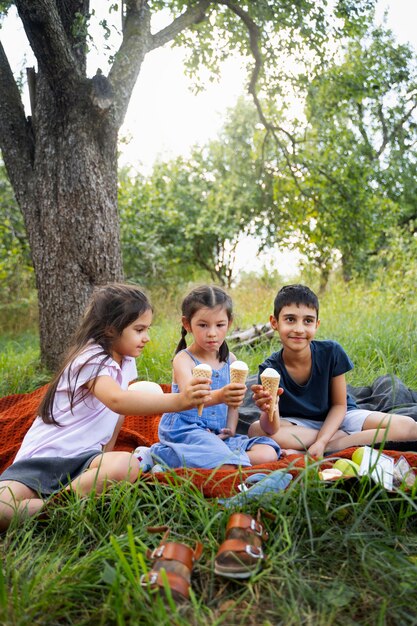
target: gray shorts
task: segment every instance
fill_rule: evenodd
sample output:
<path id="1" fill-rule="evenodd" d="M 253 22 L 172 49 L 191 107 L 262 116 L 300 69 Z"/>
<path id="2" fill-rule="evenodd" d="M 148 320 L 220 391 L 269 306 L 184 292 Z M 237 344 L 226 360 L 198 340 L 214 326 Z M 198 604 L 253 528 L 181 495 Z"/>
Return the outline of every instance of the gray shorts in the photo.
<path id="1" fill-rule="evenodd" d="M 342 423 L 337 430 L 342 430 L 350 435 L 362 431 L 363 425 L 369 415 L 375 412 L 375 411 L 360 409 L 352 409 L 348 410 Z M 281 420 L 300 426 L 316 430 L 320 430 L 325 422 L 304 418 L 282 417 Z"/>
<path id="2" fill-rule="evenodd" d="M 19 482 L 23 484 L 34 491 L 42 498 L 50 495 L 61 490 L 70 483 L 89 467 L 95 457 L 102 454 L 102 452 L 91 450 L 70 458 L 56 457 L 35 457 L 21 460 L 14 463 L 5 470 L 0 476 L 0 481 L 9 480 Z"/>

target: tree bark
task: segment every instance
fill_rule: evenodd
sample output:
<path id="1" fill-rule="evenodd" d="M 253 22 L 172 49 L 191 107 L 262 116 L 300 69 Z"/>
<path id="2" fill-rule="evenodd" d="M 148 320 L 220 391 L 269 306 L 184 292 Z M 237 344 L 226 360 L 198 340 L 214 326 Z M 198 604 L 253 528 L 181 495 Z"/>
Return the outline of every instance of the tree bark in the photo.
<path id="1" fill-rule="evenodd" d="M 72 29 L 76 16 L 88 16 L 89 0 L 17 0 L 16 6 L 38 63 L 37 71 L 30 70 L 32 116 L 26 119 L 19 92 L 0 42 L 0 144 L 6 168 L 23 215 L 30 245 L 38 292 L 41 360 L 50 369 L 56 368 L 85 308 L 86 303 L 95 285 L 123 279 L 117 200 L 117 135 L 124 118 L 133 88 L 146 53 L 172 39 L 183 29 L 204 18 L 210 0 L 202 0 L 186 11 L 168 27 L 152 36 L 150 29 L 150 13 L 146 0 L 125 0 L 123 39 L 108 78 L 99 73 L 92 79 L 86 79 L 86 31 Z"/>
<path id="2" fill-rule="evenodd" d="M 260 46 L 253 25 L 246 12 L 229 0 L 199 0 L 178 5 L 184 9 L 168 26 L 155 33 L 151 32 L 150 9 L 147 0 L 123 0 L 123 39 L 107 78 L 100 71 L 91 80 L 86 77 L 87 28 L 89 13 L 89 0 L 16 0 L 15 4 L 39 67 L 29 70 L 32 114 L 26 118 L 20 95 L 6 56 L 0 42 L 0 145 L 6 168 L 25 221 L 35 273 L 39 307 L 41 359 L 51 370 L 56 368 L 95 285 L 123 279 L 119 231 L 119 219 L 117 203 L 117 135 L 124 118 L 143 60 L 148 52 L 171 41 L 186 29 L 207 19 L 208 9 L 224 4 L 239 17 L 250 31 L 252 52 Z M 258 57 L 254 78 L 260 69 Z"/>
<path id="3" fill-rule="evenodd" d="M 120 246 L 117 204 L 117 128 L 108 115 L 102 121 L 88 102 L 87 92 L 75 94 L 69 108 L 57 102 L 40 73 L 37 84 L 37 102 L 34 127 L 36 135 L 36 148 L 29 194 L 20 199 L 29 238 L 38 291 L 41 347 L 47 366 L 55 367 L 84 309 L 94 285 L 121 280 L 123 276 Z"/>
<path id="4" fill-rule="evenodd" d="M 85 59 L 71 33 L 71 16 L 64 4 L 41 0 L 33 3 L 18 2 L 17 6 L 29 40 L 38 60 L 38 73 L 32 73 L 31 90 L 32 116 L 26 120 L 4 51 L 1 56 L 1 84 L 3 88 L 1 133 L 3 157 L 24 219 L 30 245 L 38 294 L 41 358 L 50 369 L 55 369 L 77 325 L 94 285 L 123 279 L 117 204 L 117 123 L 110 107 L 112 102 L 107 99 L 107 111 L 101 108 L 94 80 L 85 79 Z M 82 3 L 78 0 L 72 6 L 73 11 L 82 8 Z"/>

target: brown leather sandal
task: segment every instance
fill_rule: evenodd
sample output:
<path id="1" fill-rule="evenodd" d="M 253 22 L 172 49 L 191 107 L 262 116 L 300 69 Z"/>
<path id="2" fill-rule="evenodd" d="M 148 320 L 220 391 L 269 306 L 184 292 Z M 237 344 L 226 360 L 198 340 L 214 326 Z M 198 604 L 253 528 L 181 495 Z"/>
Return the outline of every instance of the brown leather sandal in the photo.
<path id="1" fill-rule="evenodd" d="M 156 588 L 165 592 L 165 586 L 167 582 L 173 598 L 177 602 L 189 599 L 189 589 L 191 582 L 191 574 L 194 563 L 199 560 L 203 547 L 202 543 L 196 542 L 194 548 L 178 542 L 165 542 L 171 530 L 164 527 L 149 528 L 149 532 L 159 532 L 162 530 L 166 530 L 160 544 L 157 548 L 147 551 L 147 558 L 154 561 L 151 571 L 141 577 L 141 585 Z M 164 575 L 161 574 L 161 570 L 165 570 Z"/>
<path id="2" fill-rule="evenodd" d="M 243 579 L 248 578 L 260 569 L 264 557 L 262 546 L 262 541 L 266 540 L 268 536 L 259 520 L 261 511 L 259 511 L 256 519 L 247 514 L 241 513 L 232 514 L 228 522 L 226 530 L 226 539 L 220 546 L 215 558 L 214 565 L 214 569 L 215 573 L 224 577 L 238 579 Z"/>

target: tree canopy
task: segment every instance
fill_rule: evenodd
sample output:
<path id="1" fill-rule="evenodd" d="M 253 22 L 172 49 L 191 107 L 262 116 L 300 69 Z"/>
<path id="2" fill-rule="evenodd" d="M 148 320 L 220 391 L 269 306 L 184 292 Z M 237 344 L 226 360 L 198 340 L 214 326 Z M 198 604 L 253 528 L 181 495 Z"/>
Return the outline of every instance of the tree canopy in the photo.
<path id="1" fill-rule="evenodd" d="M 345 277 L 349 278 L 354 271 L 363 271 L 373 258 L 387 243 L 386 232 L 394 225 L 411 224 L 416 215 L 416 183 L 415 176 L 417 129 L 417 56 L 410 46 L 396 43 L 390 30 L 371 26 L 363 35 L 349 39 L 339 57 L 310 83 L 306 103 L 306 125 L 304 135 L 300 137 L 290 163 L 295 174 L 290 185 L 279 177 L 276 181 L 276 195 L 283 198 L 287 197 L 286 206 L 291 208 L 294 223 L 298 225 L 301 248 L 309 261 L 318 265 L 326 276 L 334 261 L 335 252 L 340 256 Z"/>
<path id="2" fill-rule="evenodd" d="M 294 73 L 289 61 L 289 54 L 300 64 L 308 57 L 310 67 L 326 63 L 329 43 L 360 28 L 373 5 L 373 0 L 337 0 L 330 9 L 326 0 L 269 1 L 245 2 L 229 0 L 126 0 L 119 5 L 108 1 L 108 9 L 119 14 L 121 26 L 115 50 L 109 57 L 109 66 L 93 76 L 87 76 L 87 55 L 92 42 L 90 23 L 95 4 L 84 0 L 18 0 L 0 3 L 3 13 L 14 3 L 37 62 L 37 67 L 27 70 L 32 111 L 25 113 L 19 88 L 3 47 L 0 42 L 0 144 L 5 165 L 27 230 L 38 291 L 42 359 L 51 367 L 56 364 L 95 284 L 119 279 L 123 276 L 117 205 L 117 136 L 145 56 L 154 49 L 170 43 L 183 46 L 188 50 L 187 70 L 198 83 L 198 68 L 205 67 L 215 74 L 222 59 L 236 49 L 247 60 L 248 86 L 262 122 L 281 147 L 288 141 L 288 131 L 278 123 L 272 114 L 276 107 L 261 106 L 261 100 L 284 103 L 287 87 Z M 163 14 L 166 26 L 153 28 L 153 17 Z"/>
<path id="3" fill-rule="evenodd" d="M 415 176 L 417 128 L 416 53 L 407 45 L 398 44 L 389 30 L 370 24 L 348 38 L 321 70 L 305 83 L 305 113 L 298 119 L 292 121 L 284 110 L 273 109 L 270 101 L 268 112 L 282 127 L 293 128 L 287 137 L 278 139 L 275 133 L 259 123 L 255 106 L 242 100 L 230 114 L 219 137 L 202 148 L 195 147 L 190 158 L 157 165 L 149 179 L 136 183 L 147 188 L 147 199 L 140 198 L 142 214 L 147 211 L 159 231 L 154 241 L 163 241 L 170 231 L 175 249 L 170 258 L 203 268 L 226 284 L 231 280 L 231 257 L 225 263 L 220 259 L 219 250 L 232 250 L 243 234 L 256 233 L 265 246 L 277 243 L 282 247 L 296 248 L 304 254 L 305 265 L 319 271 L 323 288 L 332 269 L 341 263 L 345 280 L 355 272 L 370 273 L 386 258 L 391 239 L 399 242 L 400 233 L 394 234 L 393 228 L 404 229 L 404 241 L 415 232 L 416 200 L 416 183 Z M 130 198 L 141 197 L 138 189 L 130 188 Z M 141 263 L 136 254 L 136 266 Z"/>

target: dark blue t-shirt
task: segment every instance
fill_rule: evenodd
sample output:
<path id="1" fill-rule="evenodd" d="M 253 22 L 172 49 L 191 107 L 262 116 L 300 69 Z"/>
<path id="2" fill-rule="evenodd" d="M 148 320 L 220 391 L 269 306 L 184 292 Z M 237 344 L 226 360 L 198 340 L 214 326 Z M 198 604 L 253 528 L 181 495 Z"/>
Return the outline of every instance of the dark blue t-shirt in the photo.
<path id="1" fill-rule="evenodd" d="M 268 367 L 275 369 L 281 376 L 280 385 L 284 390 L 279 401 L 279 410 L 281 417 L 293 417 L 311 419 L 318 421 L 324 421 L 331 407 L 330 383 L 332 378 L 345 373 L 353 369 L 353 364 L 341 346 L 337 342 L 329 340 L 317 341 L 311 341 L 312 367 L 310 378 L 305 385 L 300 385 L 292 379 L 286 369 L 282 355 L 282 350 L 274 353 L 259 366 L 259 375 Z M 348 410 L 357 408 L 353 398 L 347 393 L 347 406 Z"/>

